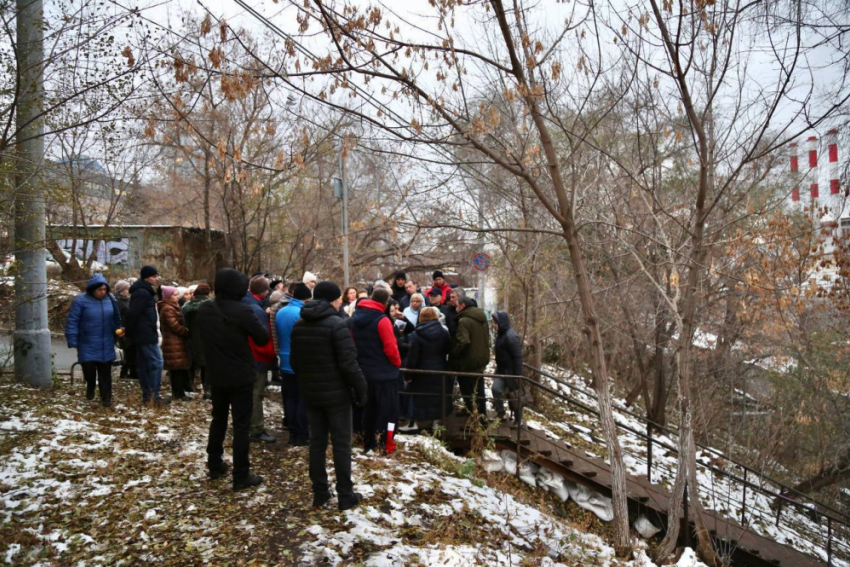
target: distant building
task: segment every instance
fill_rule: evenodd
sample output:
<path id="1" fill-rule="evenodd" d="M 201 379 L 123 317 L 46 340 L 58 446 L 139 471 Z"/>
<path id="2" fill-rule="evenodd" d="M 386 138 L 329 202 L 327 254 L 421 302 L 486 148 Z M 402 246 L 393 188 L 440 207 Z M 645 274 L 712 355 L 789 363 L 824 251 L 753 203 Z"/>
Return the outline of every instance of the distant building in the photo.
<path id="1" fill-rule="evenodd" d="M 47 188 L 46 211 L 49 224 L 75 224 L 80 226 L 110 224 L 115 224 L 129 204 L 132 196 L 138 193 L 140 185 L 135 180 L 128 181 L 112 177 L 97 159 L 81 156 L 76 158 L 50 163 L 46 166 L 47 176 Z"/>

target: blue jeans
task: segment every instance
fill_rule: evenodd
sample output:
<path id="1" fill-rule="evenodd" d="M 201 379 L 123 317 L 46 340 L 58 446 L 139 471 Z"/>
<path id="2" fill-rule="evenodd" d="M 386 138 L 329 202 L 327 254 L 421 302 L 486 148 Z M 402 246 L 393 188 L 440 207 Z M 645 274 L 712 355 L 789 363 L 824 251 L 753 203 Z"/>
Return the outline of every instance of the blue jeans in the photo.
<path id="1" fill-rule="evenodd" d="M 144 402 L 161 398 L 160 392 L 163 366 L 163 360 L 161 351 L 158 344 L 147 344 L 143 345 L 137 345 L 137 366 Z"/>

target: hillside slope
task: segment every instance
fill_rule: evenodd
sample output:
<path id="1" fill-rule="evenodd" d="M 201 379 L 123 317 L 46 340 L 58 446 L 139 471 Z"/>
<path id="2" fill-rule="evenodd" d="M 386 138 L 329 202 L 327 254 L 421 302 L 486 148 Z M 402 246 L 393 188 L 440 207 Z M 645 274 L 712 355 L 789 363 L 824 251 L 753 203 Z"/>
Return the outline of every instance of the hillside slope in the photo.
<path id="1" fill-rule="evenodd" d="M 0 514 L 0 562 L 17 565 L 132 565 L 142 563 L 178 565 L 401 565 L 596 565 L 653 566 L 641 549 L 631 561 L 618 561 L 604 539 L 585 530 L 606 533 L 596 518 L 568 502 L 565 506 L 505 475 L 486 475 L 471 462 L 449 454 L 437 440 L 421 436 L 399 437 L 399 453 L 389 458 L 355 451 L 354 475 L 357 488 L 367 497 L 362 507 L 341 514 L 332 507 L 319 511 L 311 509 L 306 448 L 288 449 L 281 443 L 252 447 L 252 467 L 268 480 L 256 491 L 234 494 L 226 481 L 209 482 L 204 467 L 209 405 L 199 399 L 157 410 L 139 407 L 137 383 L 116 380 L 115 407 L 110 411 L 84 399 L 82 384 L 60 379 L 51 392 L 37 391 L 8 381 L 0 383 Z M 272 387 L 266 402 L 267 424 L 276 430 L 280 420 L 279 394 Z M 686 567 L 699 564 L 688 549 L 677 565 Z"/>

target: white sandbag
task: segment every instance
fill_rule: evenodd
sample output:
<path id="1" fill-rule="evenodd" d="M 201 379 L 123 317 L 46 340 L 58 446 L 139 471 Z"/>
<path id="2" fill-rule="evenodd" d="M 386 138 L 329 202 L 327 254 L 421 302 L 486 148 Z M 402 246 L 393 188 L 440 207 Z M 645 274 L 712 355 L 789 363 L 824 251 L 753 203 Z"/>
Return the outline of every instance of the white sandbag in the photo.
<path id="1" fill-rule="evenodd" d="M 661 529 L 653 524 L 646 516 L 641 514 L 635 519 L 634 526 L 637 532 L 645 539 L 649 539 L 661 531 Z"/>
<path id="2" fill-rule="evenodd" d="M 480 466 L 489 473 L 500 472 L 504 470 L 504 465 L 499 455 L 493 451 L 489 450 L 485 450 L 479 457 L 478 461 Z"/>
<path id="3" fill-rule="evenodd" d="M 521 464 L 519 475 L 520 480 L 533 487 L 537 487 L 537 482 L 536 475 L 540 468 L 536 463 L 526 461 Z"/>
<path id="4" fill-rule="evenodd" d="M 579 506 L 595 514 L 601 520 L 605 522 L 611 522 L 614 516 L 612 500 L 596 492 L 589 489 L 580 484 L 575 490 L 570 490 L 570 495 Z"/>
<path id="5" fill-rule="evenodd" d="M 564 484 L 564 479 L 561 475 L 541 467 L 537 475 L 538 485 L 544 488 L 559 498 L 563 502 L 569 499 L 569 492 L 567 488 Z"/>
<path id="6" fill-rule="evenodd" d="M 503 470 L 507 473 L 512 475 L 516 475 L 516 463 L 517 457 L 516 453 L 506 449 L 501 451 L 500 456 L 501 460 L 503 464 Z"/>

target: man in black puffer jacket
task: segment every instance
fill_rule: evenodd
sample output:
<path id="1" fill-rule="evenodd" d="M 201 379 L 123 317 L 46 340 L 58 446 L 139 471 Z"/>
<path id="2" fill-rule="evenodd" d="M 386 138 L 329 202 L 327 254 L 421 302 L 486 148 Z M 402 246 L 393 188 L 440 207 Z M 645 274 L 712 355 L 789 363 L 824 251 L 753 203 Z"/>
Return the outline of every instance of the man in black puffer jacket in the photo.
<path id="1" fill-rule="evenodd" d="M 357 360 L 357 351 L 346 321 L 338 314 L 342 301 L 340 288 L 331 282 L 323 280 L 313 289 L 313 301 L 307 302 L 301 310 L 301 318 L 295 323 L 291 335 L 290 365 L 298 380 L 301 395 L 307 405 L 310 435 L 310 454 L 309 471 L 314 495 L 313 507 L 322 507 L 331 499 L 326 468 L 326 452 L 329 433 L 331 437 L 339 510 L 346 510 L 356 506 L 363 498 L 352 489 L 351 469 L 352 403 L 362 406 L 366 402 L 367 386 Z"/>
<path id="2" fill-rule="evenodd" d="M 516 332 L 511 326 L 510 318 L 506 312 L 498 311 L 491 316 L 496 334 L 495 347 L 496 375 L 523 376 L 523 360 L 520 340 Z M 505 420 L 504 395 L 505 391 L 515 391 L 518 386 L 517 380 L 495 378 L 492 385 L 493 403 L 497 416 L 501 420 Z"/>
<path id="3" fill-rule="evenodd" d="M 143 266 L 140 272 L 140 277 L 130 288 L 130 300 L 125 322 L 126 337 L 135 345 L 138 374 L 144 403 L 152 402 L 158 406 L 168 403 L 160 396 L 163 359 L 159 344 L 159 334 L 157 328 L 156 292 L 154 288 L 160 278 L 157 269 L 151 266 Z"/>
<path id="4" fill-rule="evenodd" d="M 250 306 L 240 302 L 248 290 L 249 281 L 246 276 L 234 269 L 220 269 L 215 276 L 215 299 L 199 307 L 195 318 L 203 348 L 213 405 L 207 451 L 209 476 L 214 480 L 226 475 L 226 466 L 222 458 L 229 410 L 232 414 L 233 428 L 233 490 L 239 490 L 258 485 L 264 481 L 262 477 L 250 474 L 249 447 L 249 433 L 253 404 L 253 386 L 256 375 L 254 360 L 248 337 L 260 346 L 266 345 L 270 339 L 268 327 L 259 320 Z"/>

